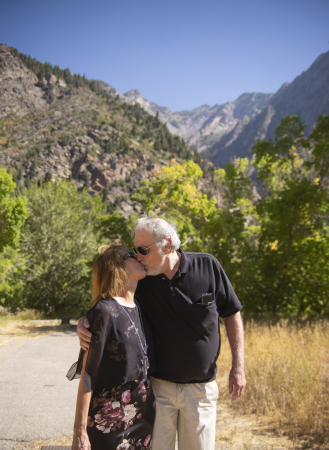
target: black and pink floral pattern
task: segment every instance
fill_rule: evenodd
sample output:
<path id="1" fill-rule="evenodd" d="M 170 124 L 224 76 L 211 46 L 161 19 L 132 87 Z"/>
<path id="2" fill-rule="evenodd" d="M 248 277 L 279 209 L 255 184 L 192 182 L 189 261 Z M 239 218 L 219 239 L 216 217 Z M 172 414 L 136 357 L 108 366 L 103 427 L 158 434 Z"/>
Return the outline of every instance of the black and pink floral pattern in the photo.
<path id="1" fill-rule="evenodd" d="M 130 439 L 128 436 L 122 439 L 122 441 L 117 448 L 117 450 L 133 450 L 138 449 L 143 450 L 147 450 L 151 449 L 151 435 L 149 435 L 145 438 L 144 442 L 141 438 L 137 441 L 134 439 Z"/>
<path id="2" fill-rule="evenodd" d="M 151 442 L 152 428 L 155 416 L 155 404 L 153 392 L 148 380 L 143 380 L 139 382 L 130 382 L 125 385 L 101 391 L 101 392 L 94 391 L 90 405 L 87 430 L 91 442 L 92 448 L 109 450 L 114 449 L 118 450 L 127 449 L 149 450 L 151 447 Z"/>

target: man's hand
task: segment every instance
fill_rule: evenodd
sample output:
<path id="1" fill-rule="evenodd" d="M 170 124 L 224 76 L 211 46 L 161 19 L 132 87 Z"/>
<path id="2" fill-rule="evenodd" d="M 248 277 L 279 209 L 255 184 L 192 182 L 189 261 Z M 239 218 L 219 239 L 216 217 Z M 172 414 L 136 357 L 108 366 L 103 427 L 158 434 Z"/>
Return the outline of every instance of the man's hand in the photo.
<path id="1" fill-rule="evenodd" d="M 246 380 L 245 373 L 243 368 L 236 368 L 232 367 L 232 368 L 229 375 L 229 394 L 232 394 L 231 400 L 233 401 L 242 396 L 243 393 L 245 389 L 246 384 Z"/>
<path id="2" fill-rule="evenodd" d="M 229 377 L 229 394 L 232 394 L 232 402 L 238 398 L 241 397 L 246 385 L 246 379 L 244 369 L 244 342 L 242 318 L 240 312 L 239 312 L 224 319 L 228 338 L 232 354 L 232 368 Z"/>
<path id="3" fill-rule="evenodd" d="M 77 333 L 79 338 L 80 344 L 81 347 L 86 351 L 89 349 L 90 343 L 92 337 L 92 333 L 86 329 L 90 327 L 90 323 L 86 317 L 84 317 L 79 320 L 77 328 Z"/>

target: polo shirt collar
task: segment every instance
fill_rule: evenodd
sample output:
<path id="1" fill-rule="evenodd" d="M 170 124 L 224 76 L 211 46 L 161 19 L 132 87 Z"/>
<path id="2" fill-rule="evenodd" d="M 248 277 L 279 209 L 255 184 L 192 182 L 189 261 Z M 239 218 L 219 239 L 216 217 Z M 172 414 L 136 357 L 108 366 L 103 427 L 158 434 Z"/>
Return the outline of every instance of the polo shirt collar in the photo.
<path id="1" fill-rule="evenodd" d="M 181 274 L 189 272 L 189 271 L 191 268 L 191 263 L 188 258 L 185 252 L 180 248 L 178 251 L 181 255 L 181 259 L 179 268 L 178 270 Z"/>

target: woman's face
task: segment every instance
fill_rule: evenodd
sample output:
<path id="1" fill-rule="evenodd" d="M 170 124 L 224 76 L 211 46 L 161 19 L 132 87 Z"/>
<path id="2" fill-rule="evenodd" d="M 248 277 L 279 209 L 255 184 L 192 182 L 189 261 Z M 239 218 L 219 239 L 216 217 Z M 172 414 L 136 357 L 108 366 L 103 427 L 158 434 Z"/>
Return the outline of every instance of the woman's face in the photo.
<path id="1" fill-rule="evenodd" d="M 125 262 L 125 267 L 127 271 L 127 275 L 129 280 L 134 281 L 142 279 L 146 277 L 146 272 L 142 264 L 140 263 L 133 256 L 131 257 L 126 257 Z M 125 248 L 122 252 L 120 251 L 120 255 L 123 257 L 128 253 L 126 252 L 130 252 L 129 248 Z"/>

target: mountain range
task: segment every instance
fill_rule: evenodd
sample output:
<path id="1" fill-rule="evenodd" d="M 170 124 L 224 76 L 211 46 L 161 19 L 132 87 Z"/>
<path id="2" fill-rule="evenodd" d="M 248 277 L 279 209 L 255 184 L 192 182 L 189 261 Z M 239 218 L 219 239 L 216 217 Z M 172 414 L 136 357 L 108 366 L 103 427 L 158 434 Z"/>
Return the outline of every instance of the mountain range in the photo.
<path id="1" fill-rule="evenodd" d="M 181 137 L 172 135 L 161 121 L 141 108 L 139 104 L 131 105 L 107 94 L 104 90 L 76 75 L 71 75 L 69 69 L 61 70 L 56 66 L 52 67 L 49 63 L 43 64 L 9 47 L 0 44 L 0 165 L 9 171 L 20 188 L 27 187 L 33 182 L 45 182 L 66 179 L 92 194 L 100 193 L 108 205 L 108 212 L 119 209 L 126 216 L 140 212 L 140 207 L 130 200 L 131 194 L 136 191 L 142 181 L 150 180 L 157 171 L 174 159 L 180 162 L 193 158 L 202 166 L 204 175 L 198 187 L 203 191 L 217 196 L 212 185 L 212 173 L 214 166 L 207 160 L 201 160 L 200 156 L 192 152 Z"/>
<path id="2" fill-rule="evenodd" d="M 216 165 L 223 166 L 235 157 L 252 157 L 251 148 L 257 139 L 272 139 L 281 119 L 290 114 L 296 114 L 307 124 L 306 135 L 310 132 L 320 114 L 329 114 L 329 52 L 320 55 L 310 68 L 290 83 L 285 83 L 275 94 L 245 93 L 233 102 L 212 106 L 204 105 L 189 111 L 175 112 L 145 100 L 136 89 L 121 95 L 113 88 L 104 82 L 94 83 L 48 63 L 43 64 L 6 46 L 0 45 L 0 167 L 6 167 L 20 186 L 28 186 L 31 181 L 70 179 L 81 189 L 85 188 L 91 193 L 102 193 L 103 197 L 109 204 L 109 210 L 119 209 L 129 216 L 136 207 L 130 200 L 131 193 L 135 191 L 143 180 L 149 180 L 160 169 L 174 158 L 178 161 L 193 159 L 201 165 L 204 175 L 198 186 L 204 192 L 213 195 L 220 201 L 220 194 L 212 182 L 213 164 L 190 150 L 186 143 Z"/>
<path id="3" fill-rule="evenodd" d="M 139 90 L 132 90 L 122 95 L 110 86 L 102 82 L 102 87 L 112 95 L 119 95 L 120 99 L 131 104 L 139 103 L 147 111 L 154 116 L 158 113 L 159 119 L 166 124 L 171 132 L 184 138 L 191 149 L 196 149 L 215 164 L 223 167 L 226 163 L 237 157 L 252 157 L 251 148 L 257 140 L 272 139 L 282 118 L 288 115 L 297 115 L 307 124 L 306 135 L 310 133 L 320 114 L 329 114 L 329 51 L 320 55 L 308 69 L 294 79 L 291 83 L 285 82 L 276 93 L 244 93 L 234 101 L 212 106 L 204 105 L 189 111 L 172 112 L 169 108 L 160 106 L 143 98 Z"/>

